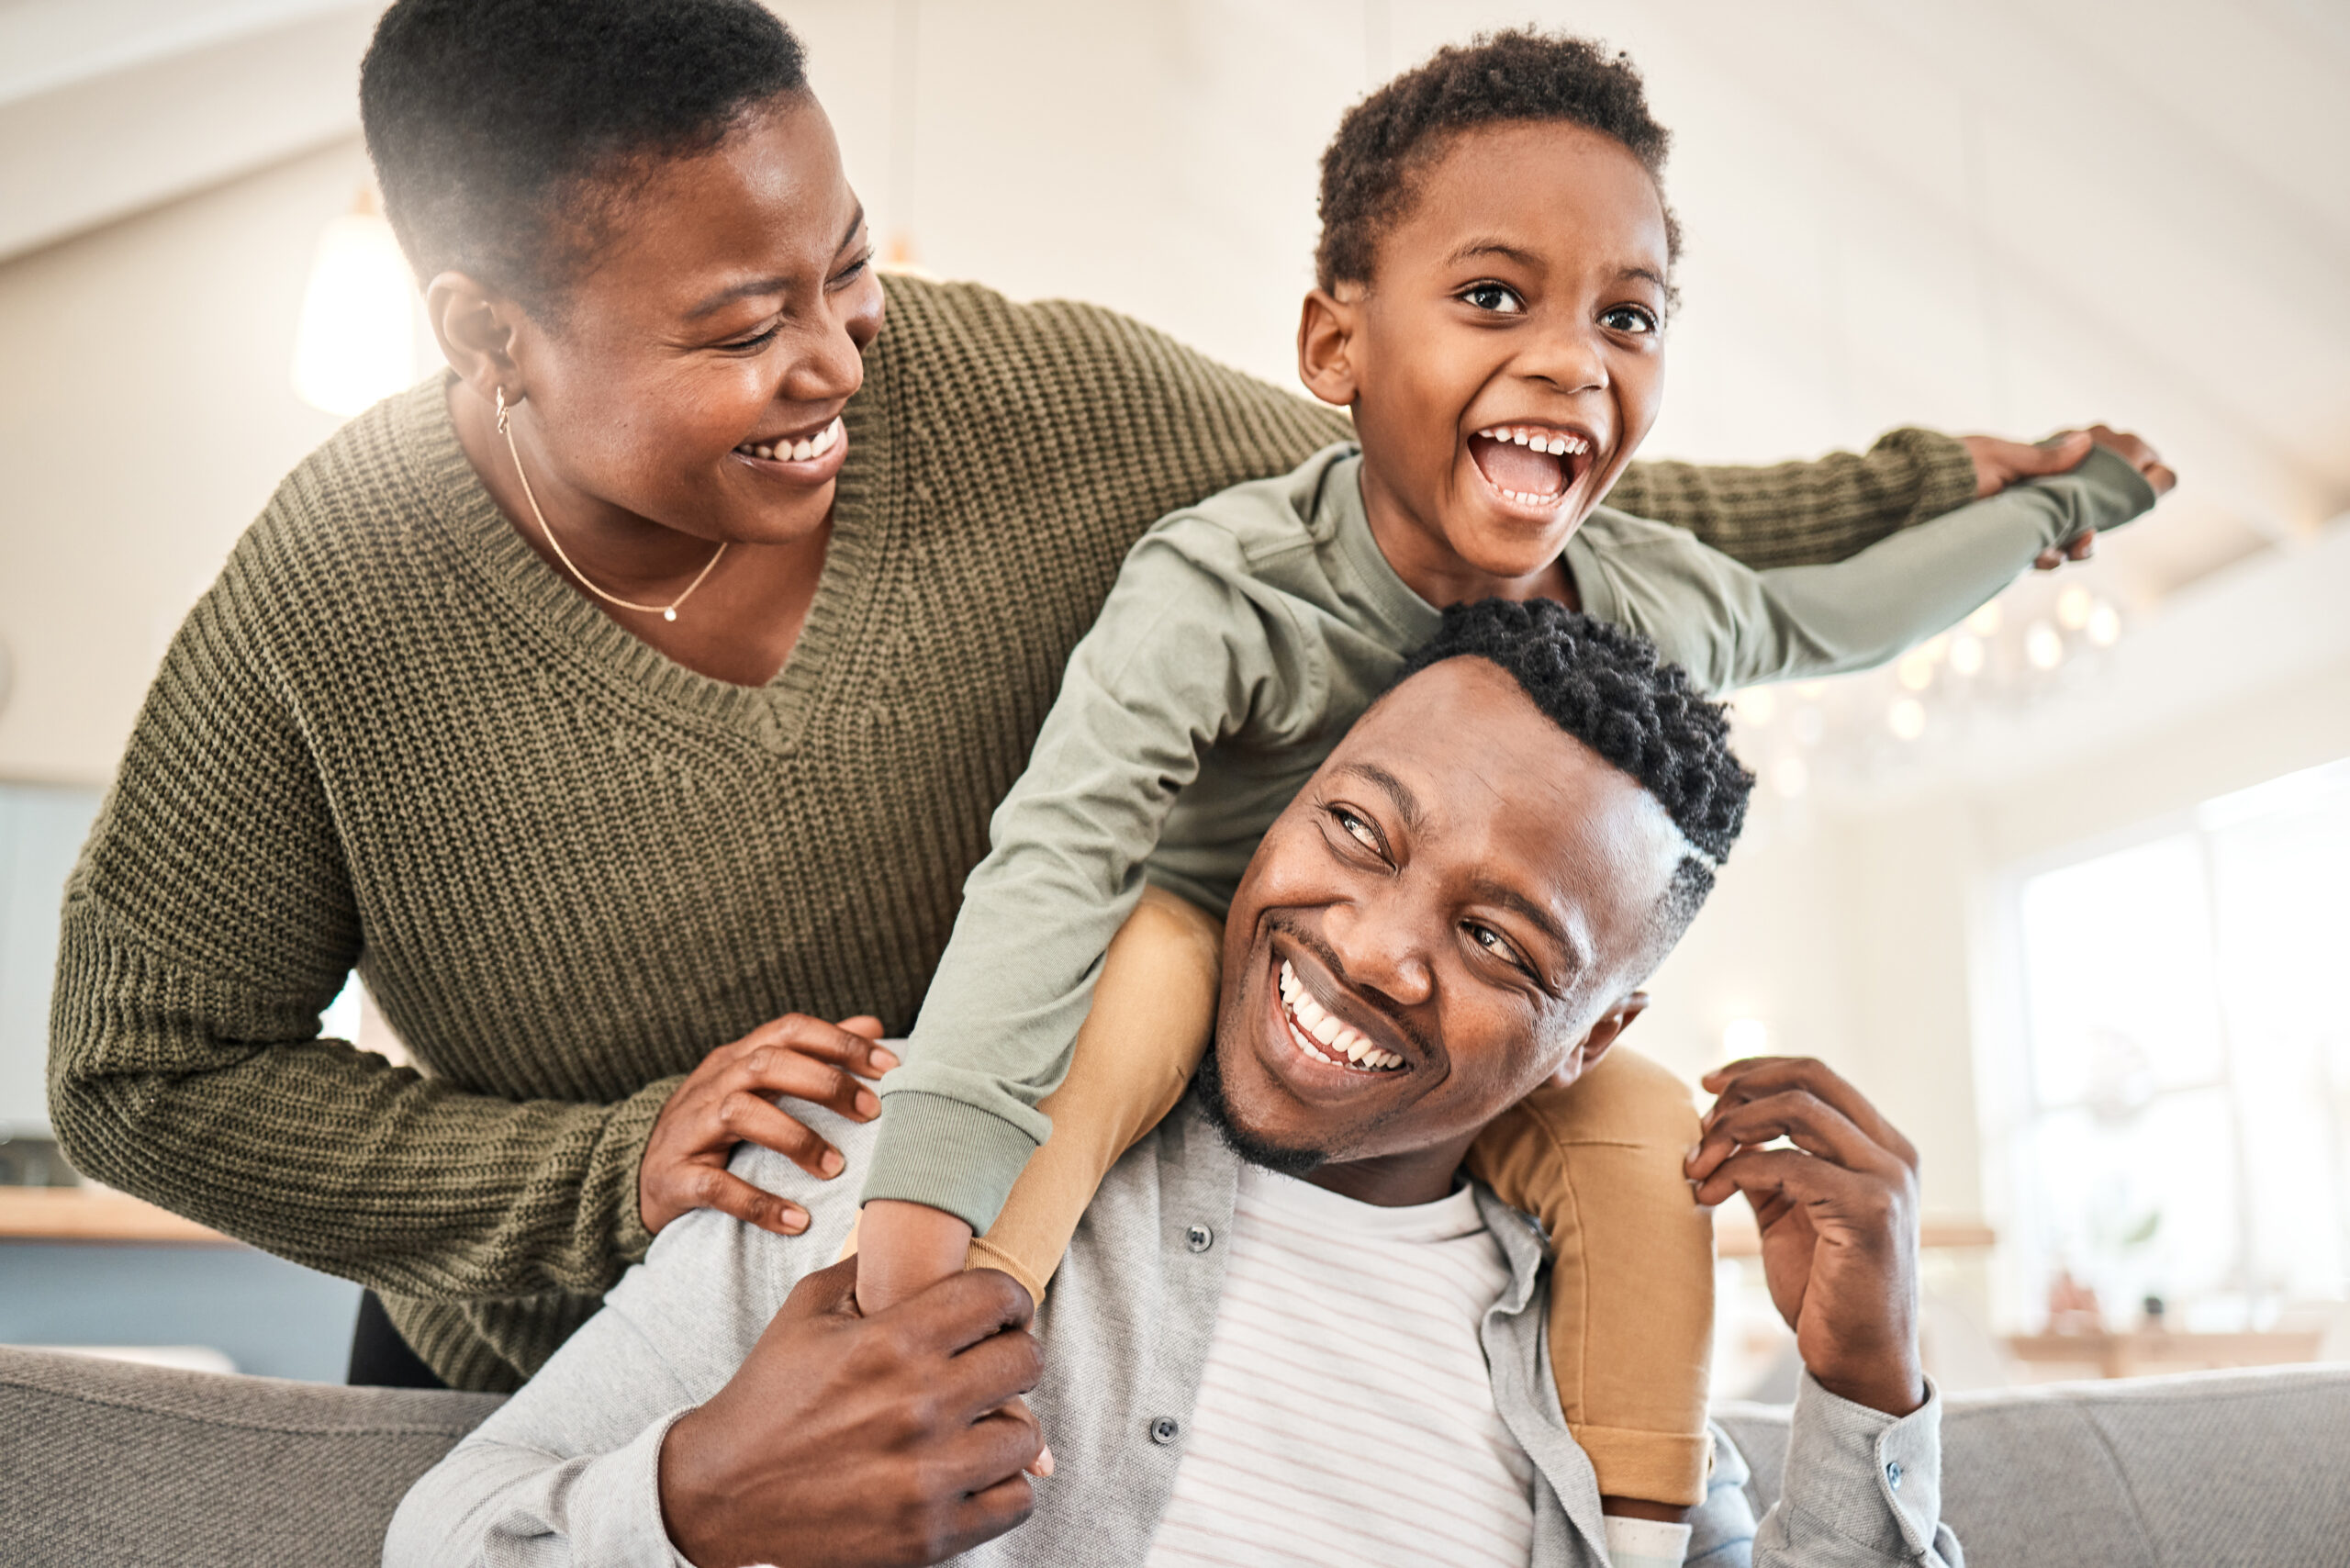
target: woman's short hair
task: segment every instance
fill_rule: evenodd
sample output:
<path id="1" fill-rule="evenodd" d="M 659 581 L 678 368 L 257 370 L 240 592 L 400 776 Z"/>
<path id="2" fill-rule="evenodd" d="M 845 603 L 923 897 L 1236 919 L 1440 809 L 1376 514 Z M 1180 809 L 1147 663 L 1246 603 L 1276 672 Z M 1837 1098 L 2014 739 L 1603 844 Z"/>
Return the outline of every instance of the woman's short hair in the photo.
<path id="1" fill-rule="evenodd" d="M 755 0 L 397 0 L 381 17 L 361 70 L 361 118 L 389 221 L 420 280 L 456 269 L 512 295 L 535 315 L 559 316 L 565 295 L 636 184 L 659 160 L 711 151 L 755 106 L 806 86 L 802 49 L 784 24 Z"/>

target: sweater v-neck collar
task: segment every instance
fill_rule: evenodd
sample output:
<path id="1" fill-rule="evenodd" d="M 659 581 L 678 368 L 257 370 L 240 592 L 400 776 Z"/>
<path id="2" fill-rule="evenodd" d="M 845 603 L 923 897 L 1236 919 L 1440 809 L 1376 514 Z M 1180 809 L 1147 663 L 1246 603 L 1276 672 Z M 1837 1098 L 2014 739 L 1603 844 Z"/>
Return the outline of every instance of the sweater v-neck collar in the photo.
<path id="1" fill-rule="evenodd" d="M 763 686 L 739 686 L 690 669 L 635 635 L 583 596 L 540 556 L 504 516 L 464 453 L 446 404 L 447 373 L 409 390 L 394 411 L 395 449 L 432 514 L 488 591 L 523 625 L 571 656 L 575 667 L 597 671 L 617 688 L 722 723 L 750 729 L 773 750 L 792 750 L 806 724 L 836 648 L 870 617 L 876 562 L 885 557 L 895 510 L 888 506 L 891 425 L 879 380 L 888 354 L 886 330 L 866 353 L 867 386 L 849 400 L 843 416 L 850 450 L 835 485 L 832 533 L 804 627 L 778 673 Z"/>

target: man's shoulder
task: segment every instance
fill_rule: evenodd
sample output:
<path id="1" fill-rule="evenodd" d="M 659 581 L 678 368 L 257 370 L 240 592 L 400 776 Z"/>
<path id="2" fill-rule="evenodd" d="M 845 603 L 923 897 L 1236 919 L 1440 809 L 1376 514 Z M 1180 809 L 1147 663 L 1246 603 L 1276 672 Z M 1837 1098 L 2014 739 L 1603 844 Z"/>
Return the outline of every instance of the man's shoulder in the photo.
<path id="1" fill-rule="evenodd" d="M 844 1173 L 828 1181 L 813 1177 L 781 1154 L 747 1142 L 739 1146 L 728 1165 L 733 1175 L 801 1205 L 810 1215 L 810 1227 L 799 1236 L 778 1236 L 713 1209 L 693 1210 L 663 1228 L 643 1260 L 630 1270 L 606 1298 L 605 1310 L 626 1319 L 688 1385 L 700 1385 L 704 1394 L 725 1383 L 800 1280 L 836 1262 L 856 1217 L 859 1178 L 878 1129 L 794 1101 L 789 1113 L 844 1154 Z"/>

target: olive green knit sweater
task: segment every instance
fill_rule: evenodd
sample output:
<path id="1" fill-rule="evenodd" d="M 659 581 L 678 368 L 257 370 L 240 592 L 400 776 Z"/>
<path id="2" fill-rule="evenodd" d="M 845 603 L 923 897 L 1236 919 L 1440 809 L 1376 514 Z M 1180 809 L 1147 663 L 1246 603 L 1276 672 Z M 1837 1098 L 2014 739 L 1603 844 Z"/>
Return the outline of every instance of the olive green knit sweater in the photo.
<path id="1" fill-rule="evenodd" d="M 458 448 L 437 379 L 355 420 L 288 476 L 172 644 L 67 894 L 52 1023 L 51 1117 L 80 1170 L 276 1253 L 376 1288 L 418 1352 L 457 1387 L 509 1389 L 545 1360 L 647 1243 L 634 1189 L 642 1147 L 662 1101 L 705 1052 L 780 1013 L 877 1014 L 899 1035 L 911 1025 L 996 803 L 1018 774 L 1064 665 L 1133 539 L 1158 516 L 1244 478 L 1283 472 L 1346 429 L 1339 417 L 1215 365 L 1114 313 L 1072 304 L 1014 305 L 982 288 L 891 279 L 888 319 L 846 419 L 851 442 L 829 556 L 800 643 L 772 684 L 738 689 L 686 670 L 632 637 L 541 562 L 497 510 Z M 1945 438 L 1897 431 L 1869 455 L 1767 470 L 1636 468 L 1614 498 L 1762 565 L 1838 556 L 1972 494 L 1966 454 Z M 319 1014 L 355 966 L 428 1077 L 318 1036 Z"/>

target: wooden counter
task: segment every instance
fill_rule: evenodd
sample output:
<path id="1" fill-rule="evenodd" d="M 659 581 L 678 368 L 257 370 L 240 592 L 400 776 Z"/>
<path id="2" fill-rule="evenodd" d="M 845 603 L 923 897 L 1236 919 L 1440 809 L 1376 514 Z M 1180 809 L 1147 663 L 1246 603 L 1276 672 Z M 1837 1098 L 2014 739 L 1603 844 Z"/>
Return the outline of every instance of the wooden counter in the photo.
<path id="1" fill-rule="evenodd" d="M 1726 1258 L 1755 1258 L 1761 1256 L 1761 1238 L 1751 1208 L 1743 1203 L 1724 1204 L 1716 1212 L 1717 1255 Z M 1920 1245 L 1925 1249 L 1989 1248 L 1997 1241 L 1993 1229 L 1977 1220 L 1928 1216 L 1921 1224 Z"/>
<path id="2" fill-rule="evenodd" d="M 2100 1377 L 2113 1379 L 2155 1372 L 2173 1372 L 2307 1362 L 2314 1360 L 2324 1336 L 2322 1329 L 2222 1333 L 2176 1332 L 2161 1329 L 2140 1329 L 2122 1333 L 2102 1332 L 2011 1336 L 2004 1341 L 2009 1353 L 2021 1361 L 2043 1365 L 2094 1367 Z"/>
<path id="3" fill-rule="evenodd" d="M 225 1247 L 240 1245 L 209 1228 L 127 1195 L 103 1189 L 0 1187 L 0 1242 L 162 1244 Z"/>

